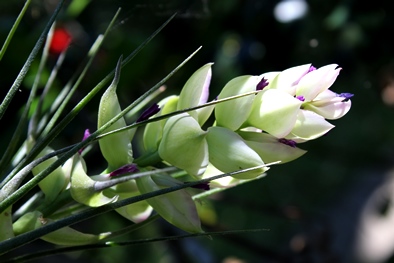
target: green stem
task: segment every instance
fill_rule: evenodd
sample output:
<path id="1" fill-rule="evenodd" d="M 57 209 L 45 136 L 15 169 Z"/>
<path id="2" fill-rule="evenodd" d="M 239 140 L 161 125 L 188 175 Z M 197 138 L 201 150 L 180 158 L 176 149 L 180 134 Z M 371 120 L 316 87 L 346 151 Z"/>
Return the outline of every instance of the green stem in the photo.
<path id="1" fill-rule="evenodd" d="M 20 22 L 22 19 L 27 9 L 31 2 L 31 0 L 27 0 L 24 5 L 16 20 L 7 37 L 0 51 L 0 61 L 5 53 L 10 42 L 11 42 L 12 38 L 18 27 Z"/>

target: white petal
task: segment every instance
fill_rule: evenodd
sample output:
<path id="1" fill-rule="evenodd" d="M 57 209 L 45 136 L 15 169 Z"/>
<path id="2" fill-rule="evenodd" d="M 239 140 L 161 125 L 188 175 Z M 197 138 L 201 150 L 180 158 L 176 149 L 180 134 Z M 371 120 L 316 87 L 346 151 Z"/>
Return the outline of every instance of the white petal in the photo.
<path id="1" fill-rule="evenodd" d="M 300 81 L 297 86 L 296 95 L 304 97 L 306 101 L 310 101 L 316 98 L 318 94 L 330 88 L 335 81 L 341 69 L 339 68 L 336 69 L 337 65 L 336 64 L 332 64 L 320 68 L 314 71 L 312 71 L 305 75 Z"/>
<path id="2" fill-rule="evenodd" d="M 323 104 L 315 104 L 314 102 L 305 104 L 304 109 L 312 111 L 320 115 L 326 119 L 333 120 L 343 117 L 350 109 L 351 107 L 351 101 L 349 100 L 345 102 L 340 101 L 338 102 L 327 103 Z"/>
<path id="3" fill-rule="evenodd" d="M 271 84 L 273 89 L 274 88 L 279 89 L 285 91 L 294 97 L 295 93 L 295 87 L 305 74 L 307 74 L 311 66 L 311 64 L 306 64 L 304 65 L 298 66 L 287 69 L 283 71 L 274 78 Z"/>
<path id="4" fill-rule="evenodd" d="M 345 98 L 340 96 L 334 92 L 329 90 L 325 90 L 316 97 L 312 102 L 304 103 L 303 108 L 307 110 L 310 110 L 318 114 L 327 119 L 332 120 L 340 118 L 346 114 L 350 110 L 351 104 L 351 100 L 344 101 Z"/>

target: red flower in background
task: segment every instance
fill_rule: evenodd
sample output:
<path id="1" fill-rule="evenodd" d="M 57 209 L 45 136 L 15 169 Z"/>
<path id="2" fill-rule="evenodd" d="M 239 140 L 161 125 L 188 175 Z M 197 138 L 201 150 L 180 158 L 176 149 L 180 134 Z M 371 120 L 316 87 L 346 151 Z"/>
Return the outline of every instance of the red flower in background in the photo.
<path id="1" fill-rule="evenodd" d="M 57 28 L 59 29 L 55 29 L 52 39 L 50 47 L 50 53 L 55 54 L 59 54 L 67 48 L 70 43 L 72 39 L 72 37 L 71 35 L 66 29 L 62 28 Z"/>

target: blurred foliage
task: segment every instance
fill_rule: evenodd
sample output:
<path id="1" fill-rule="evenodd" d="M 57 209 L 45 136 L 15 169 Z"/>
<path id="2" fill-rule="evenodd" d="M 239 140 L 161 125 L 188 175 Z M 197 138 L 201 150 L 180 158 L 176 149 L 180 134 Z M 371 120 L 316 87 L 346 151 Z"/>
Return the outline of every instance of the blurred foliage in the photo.
<path id="1" fill-rule="evenodd" d="M 379 178 L 391 164 L 393 157 L 394 130 L 392 93 L 394 77 L 394 39 L 391 35 L 394 29 L 394 16 L 390 1 L 365 2 L 352 0 L 308 1 L 308 13 L 300 19 L 284 24 L 274 19 L 273 10 L 279 1 L 257 0 L 233 0 L 221 1 L 207 0 L 93 1 L 81 1 L 81 6 L 74 0 L 72 10 L 62 14 L 58 23 L 72 33 L 74 40 L 63 68 L 59 74 L 58 89 L 67 81 L 98 34 L 102 33 L 118 7 L 122 7 L 121 19 L 112 31 L 77 96 L 83 96 L 114 67 L 120 55 L 129 53 L 136 47 L 173 13 L 178 12 L 178 16 L 123 70 L 118 90 L 121 103 L 127 105 L 162 78 L 186 57 L 201 45 L 203 49 L 179 72 L 168 81 L 166 95 L 178 92 L 192 72 L 207 62 L 214 62 L 211 95 L 212 100 L 228 80 L 238 75 L 255 74 L 284 69 L 309 62 L 317 67 L 332 63 L 338 63 L 343 69 L 332 91 L 354 93 L 352 110 L 343 119 L 331 122 L 337 127 L 326 136 L 300 146 L 310 152 L 295 162 L 271 168 L 266 177 L 251 184 L 246 184 L 220 194 L 212 203 L 217 212 L 216 223 L 205 227 L 212 230 L 225 229 L 266 228 L 270 231 L 244 235 L 216 237 L 212 240 L 202 239 L 165 242 L 128 248 L 115 248 L 61 257 L 65 261 L 78 258 L 83 262 L 125 262 L 132 259 L 136 262 L 231 262 L 224 259 L 237 258 L 243 262 L 286 262 L 285 256 L 306 260 L 301 262 L 331 262 L 332 257 L 349 257 L 331 250 L 336 237 L 326 226 L 333 212 L 365 171 L 373 171 Z M 25 17 L 1 63 L 1 97 L 10 86 L 35 42 L 56 1 L 35 0 Z M 85 128 L 96 129 L 98 99 L 73 122 L 60 143 L 65 145 L 79 140 Z M 4 40 L 24 1 L 0 1 L 0 39 Z M 319 237 L 324 247 L 314 251 L 327 261 L 310 260 L 306 250 L 293 244 L 297 233 Z M 127 238 L 131 239 L 178 233 L 164 224 L 150 230 L 144 229 Z M 94 227 L 128 224 L 113 215 L 107 215 L 95 221 Z M 18 110 L 24 103 L 30 86 L 24 86 L 14 99 L 11 110 Z M 10 128 L 15 120 L 7 118 Z M 10 137 L 2 137 L 5 143 Z"/>

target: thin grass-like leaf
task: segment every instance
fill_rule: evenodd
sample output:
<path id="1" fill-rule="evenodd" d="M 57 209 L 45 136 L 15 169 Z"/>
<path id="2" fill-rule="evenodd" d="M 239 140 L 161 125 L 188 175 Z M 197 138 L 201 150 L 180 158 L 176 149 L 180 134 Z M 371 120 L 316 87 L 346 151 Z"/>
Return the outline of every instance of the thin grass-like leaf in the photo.
<path id="1" fill-rule="evenodd" d="M 120 11 L 120 8 L 113 18 L 106 31 L 104 36 L 98 37 L 98 39 L 88 53 L 88 61 L 84 69 L 81 74 L 77 71 L 66 86 L 62 93 L 53 104 L 54 108 L 52 108 L 52 112 L 53 111 L 57 110 L 43 132 L 41 134 L 40 138 L 32 150 L 28 154 L 25 158 L 21 159 L 20 161 L 9 175 L 0 183 L 0 188 L 6 183 L 25 165 L 29 162 L 44 148 L 49 144 L 51 140 L 44 141 L 44 136 L 50 131 L 61 114 L 77 88 L 86 74 L 86 73 L 99 49 L 101 45 L 103 40 L 110 30 L 116 19 Z M 77 81 L 74 85 L 70 91 L 73 80 L 79 76 Z M 37 134 L 41 131 L 37 130 Z M 45 125 L 42 122 L 41 125 Z M 5 169 L 6 167 L 2 168 Z"/>
<path id="2" fill-rule="evenodd" d="M 32 62 L 38 53 L 50 29 L 62 7 L 64 0 L 60 0 L 53 14 L 50 19 L 46 25 L 34 47 L 22 68 L 13 84 L 0 105 L 0 121 L 11 102 L 14 96 L 18 90 L 31 65 Z"/>
<path id="3" fill-rule="evenodd" d="M 0 51 L 0 61 L 1 61 L 7 49 L 7 48 L 11 41 L 13 36 L 17 29 L 19 25 L 19 24 L 23 17 L 25 13 L 31 2 L 31 0 L 26 0 L 26 1 L 14 24 L 9 33 Z"/>
<path id="4" fill-rule="evenodd" d="M 50 109 L 49 114 L 54 114 L 50 120 L 46 125 L 44 129 L 40 135 L 40 140 L 42 140 L 53 128 L 56 123 L 63 112 L 66 106 L 77 89 L 85 76 L 101 46 L 106 35 L 99 35 L 95 42 L 92 46 L 87 55 L 87 62 L 84 67 L 80 74 L 80 70 L 77 70 L 67 83 L 58 96 L 55 100 Z M 77 79 L 75 83 L 73 82 Z"/>
<path id="5" fill-rule="evenodd" d="M 63 118 L 57 126 L 53 128 L 43 140 L 38 141 L 34 148 L 33 148 L 29 154 L 22 162 L 18 164 L 16 168 L 11 172 L 10 177 L 27 163 L 29 162 L 64 129 L 68 124 L 86 105 L 111 79 L 116 71 L 114 70 L 110 73 L 99 83 Z M 161 26 L 149 37 L 135 50 L 128 56 L 124 59 L 122 63 L 122 67 L 124 66 L 142 50 L 153 38 L 155 36 L 173 19 L 175 15 L 171 17 Z M 128 110 L 129 112 L 131 108 L 126 111 L 120 114 L 113 119 L 117 118 L 114 122 L 118 119 L 122 117 Z M 84 143 L 84 147 L 90 140 Z M 105 125 L 102 127 L 110 127 Z M 148 95 L 152 93 L 152 90 Z M 35 178 L 39 178 L 37 175 Z M 97 136 L 98 134 L 94 135 Z"/>
<path id="6" fill-rule="evenodd" d="M 29 124 L 28 134 L 32 136 L 34 138 L 36 138 L 39 131 L 39 124 L 44 125 L 41 123 L 39 123 L 40 117 L 42 113 L 43 103 L 55 80 L 58 72 L 64 61 L 66 55 L 67 49 L 66 49 L 61 52 L 53 69 L 52 70 L 47 82 L 42 92 L 35 110 L 32 117 L 31 118 Z"/>
<path id="7" fill-rule="evenodd" d="M 258 229 L 251 229 L 235 230 L 212 232 L 196 233 L 192 234 L 188 234 L 173 236 L 168 236 L 164 237 L 143 239 L 130 241 L 116 242 L 108 242 L 96 244 L 80 246 L 75 246 L 58 248 L 54 249 L 31 253 L 13 258 L 5 261 L 2 263 L 7 263 L 24 262 L 36 259 L 67 253 L 79 251 L 84 251 L 92 249 L 119 247 L 147 244 L 158 242 L 171 241 L 184 239 L 188 238 L 203 237 L 207 237 L 228 235 L 243 234 L 248 233 L 267 232 L 271 230 L 267 228 L 260 228 Z"/>
<path id="8" fill-rule="evenodd" d="M 272 165 L 277 163 L 272 163 L 233 172 L 210 177 L 200 180 L 177 185 L 141 195 L 132 197 L 95 208 L 89 208 L 81 212 L 48 224 L 32 231 L 22 234 L 11 239 L 0 242 L 0 256 L 38 238 L 59 229 L 94 217 L 121 207 L 157 196 L 183 189 L 197 185 L 209 183 L 210 181 L 222 178 L 227 176 L 231 176 L 251 171 Z M 39 176 L 38 174 L 35 178 Z"/>
<path id="9" fill-rule="evenodd" d="M 6 198 L 0 203 L 0 213 L 13 204 L 22 197 L 28 192 L 32 189 L 42 180 L 58 167 L 80 150 L 96 139 L 98 135 L 99 135 L 119 119 L 121 118 L 136 105 L 141 101 L 142 101 L 151 94 L 157 89 L 161 87 L 165 81 L 166 81 L 173 75 L 195 55 L 199 49 L 198 49 L 187 58 L 165 77 L 158 83 L 125 109 L 93 133 L 87 138 L 83 141 L 75 145 L 72 149 L 67 152 L 56 161 L 50 165 L 43 171 L 37 175 Z M 15 172 L 15 168 L 13 172 Z M 10 193 L 9 191 L 6 193 Z"/>
<path id="10" fill-rule="evenodd" d="M 0 178 L 3 177 L 3 172 L 7 169 L 11 159 L 15 154 L 23 133 L 28 122 L 28 117 L 30 109 L 34 99 L 36 98 L 36 94 L 39 87 L 40 79 L 46 63 L 48 57 L 48 53 L 51 40 L 53 35 L 54 24 L 49 31 L 47 37 L 46 42 L 41 58 L 38 70 L 35 76 L 32 88 L 31 88 L 29 96 L 24 109 L 19 120 L 16 128 L 10 140 L 6 150 L 2 157 L 0 161 Z"/>

